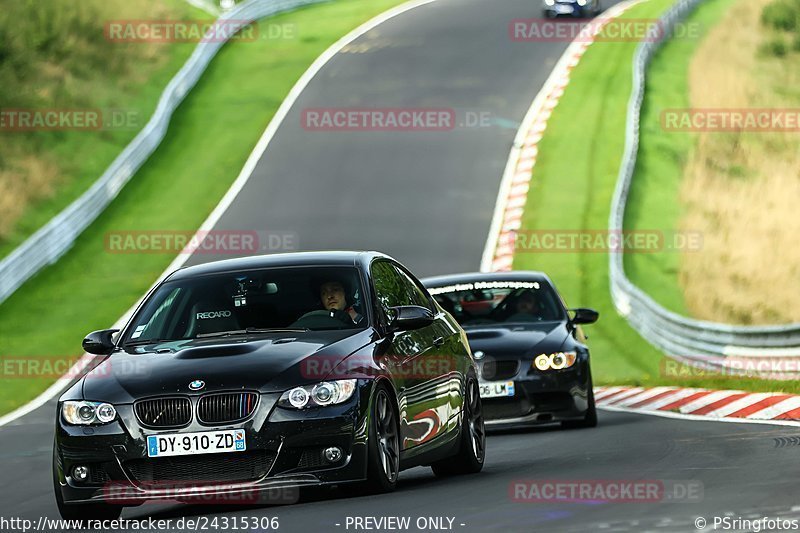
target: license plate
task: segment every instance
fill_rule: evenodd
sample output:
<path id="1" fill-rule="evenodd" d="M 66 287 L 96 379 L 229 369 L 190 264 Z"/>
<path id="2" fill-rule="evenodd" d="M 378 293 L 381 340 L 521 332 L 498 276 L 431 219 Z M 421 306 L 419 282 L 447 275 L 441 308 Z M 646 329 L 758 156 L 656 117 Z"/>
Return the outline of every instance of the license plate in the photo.
<path id="1" fill-rule="evenodd" d="M 569 5 L 557 5 L 556 8 L 556 12 L 562 14 L 568 14 L 573 13 L 574 9 L 574 7 Z"/>
<path id="2" fill-rule="evenodd" d="M 245 430 L 223 430 L 221 431 L 197 432 L 193 433 L 153 435 L 147 436 L 148 457 L 158 457 L 213 453 L 239 452 L 246 451 Z"/>
<path id="3" fill-rule="evenodd" d="M 480 396 L 483 398 L 489 398 L 515 396 L 515 386 L 513 381 L 507 381 L 505 382 L 484 382 L 479 384 L 480 390 Z"/>

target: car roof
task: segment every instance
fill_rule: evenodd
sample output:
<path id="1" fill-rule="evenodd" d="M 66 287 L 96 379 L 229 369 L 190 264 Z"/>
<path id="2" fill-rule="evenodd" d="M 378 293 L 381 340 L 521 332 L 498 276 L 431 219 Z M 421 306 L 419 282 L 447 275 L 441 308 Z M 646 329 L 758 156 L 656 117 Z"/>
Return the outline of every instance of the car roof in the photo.
<path id="1" fill-rule="evenodd" d="M 359 266 L 366 267 L 374 258 L 392 258 L 379 252 L 371 251 L 312 251 L 310 252 L 296 252 L 242 257 L 222 260 L 181 268 L 170 275 L 167 279 L 172 280 L 186 279 L 204 275 L 254 269 L 282 267 L 325 266 Z"/>
<path id="2" fill-rule="evenodd" d="M 544 282 L 552 286 L 554 286 L 547 275 L 542 272 L 536 271 L 505 271 L 503 272 L 473 272 L 427 277 L 420 280 L 427 288 L 440 287 L 456 284 L 483 281 L 533 281 Z"/>

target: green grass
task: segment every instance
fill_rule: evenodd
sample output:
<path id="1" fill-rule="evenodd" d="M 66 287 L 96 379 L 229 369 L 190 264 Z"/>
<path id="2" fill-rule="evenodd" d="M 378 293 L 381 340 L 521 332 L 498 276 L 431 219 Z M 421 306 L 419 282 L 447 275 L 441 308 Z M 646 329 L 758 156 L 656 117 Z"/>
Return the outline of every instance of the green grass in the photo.
<path id="1" fill-rule="evenodd" d="M 689 64 L 704 35 L 731 5 L 732 0 L 710 0 L 700 4 L 687 22 L 703 30 L 699 38 L 674 39 L 667 42 L 653 59 L 648 69 L 641 119 L 640 144 L 633 184 L 629 194 L 625 218 L 625 229 L 629 231 L 657 230 L 665 234 L 665 249 L 654 253 L 631 253 L 624 256 L 626 273 L 633 282 L 663 306 L 685 316 L 689 315 L 679 283 L 679 263 L 681 255 L 680 249 L 670 249 L 671 236 L 675 234 L 682 212 L 682 204 L 679 200 L 679 191 L 684 175 L 684 168 L 697 138 L 696 133 L 663 131 L 661 123 L 661 113 L 663 109 L 690 108 L 688 77 Z"/>
<path id="2" fill-rule="evenodd" d="M 103 29 L 106 20 L 157 18 L 162 19 L 208 19 L 209 15 L 180 0 L 161 2 L 147 0 L 138 5 L 120 0 L 90 0 L 74 3 L 57 0 L 43 0 L 36 2 L 12 2 L 0 15 L 0 107 L 23 109 L 70 109 L 117 110 L 128 113 L 133 117 L 124 127 L 104 129 L 100 131 L 66 131 L 0 132 L 0 172 L 9 172 L 8 179 L 25 180 L 30 198 L 14 198 L 23 204 L 23 210 L 11 227 L 0 223 L 0 258 L 4 257 L 89 188 L 149 119 L 165 86 L 185 62 L 196 45 L 191 43 L 112 43 L 105 40 Z M 31 176 L 42 168 L 21 166 L 34 160 L 44 162 L 48 170 L 45 175 Z"/>
<path id="3" fill-rule="evenodd" d="M 75 246 L 57 263 L 41 272 L 0 306 L 0 356 L 8 358 L 50 357 L 74 357 L 81 353 L 80 342 L 88 331 L 108 327 L 137 301 L 174 258 L 168 254 L 111 254 L 104 251 L 104 234 L 113 231 L 148 230 L 190 230 L 198 227 L 225 193 L 288 91 L 311 63 L 331 44 L 355 27 L 396 4 L 401 0 L 345 0 L 313 6 L 269 19 L 273 23 L 296 24 L 298 39 L 232 42 L 224 47 L 174 116 L 166 140 L 98 220 L 80 236 Z M 0 412 L 6 412 L 30 400 L 50 384 L 53 379 L 0 379 Z"/>
<path id="4" fill-rule="evenodd" d="M 549 120 L 545 135 L 538 145 L 539 151 L 520 231 L 541 230 L 606 230 L 611 200 L 618 174 L 624 143 L 626 109 L 631 87 L 631 62 L 636 43 L 598 42 L 591 45 L 571 75 L 571 81 Z M 604 253 L 534 253 L 517 250 L 513 268 L 542 270 L 549 273 L 568 303 L 574 307 L 591 307 L 600 311 L 600 321 L 585 328 L 592 351 L 595 384 L 661 385 L 666 384 L 717 388 L 798 391 L 798 382 L 773 382 L 749 379 L 702 376 L 671 378 L 666 375 L 664 355 L 648 343 L 617 314 L 610 297 L 608 275 L 608 255 Z M 651 0 L 629 10 L 623 17 L 635 19 L 655 18 L 673 3 L 669 0 Z M 654 62 L 655 71 L 665 83 L 676 82 L 662 77 L 679 68 L 659 55 Z M 670 159 L 669 152 L 662 155 L 660 146 L 647 146 L 646 172 L 652 167 L 655 154 L 663 161 Z M 661 217 L 672 216 L 670 206 L 656 205 Z M 710 26 L 708 7 L 697 13 Z M 640 187 L 642 169 L 639 168 L 634 188 Z M 723 1 L 712 0 L 707 5 L 713 10 Z M 675 197 L 663 198 L 659 202 L 675 204 Z M 650 226 L 660 219 L 655 216 L 644 220 Z M 635 209 L 643 216 L 640 196 Z M 650 106 L 646 115 L 651 118 L 656 109 Z M 685 43 L 676 43 L 685 54 Z M 685 83 L 672 88 L 679 92 Z M 645 134 L 648 141 L 654 136 Z"/>

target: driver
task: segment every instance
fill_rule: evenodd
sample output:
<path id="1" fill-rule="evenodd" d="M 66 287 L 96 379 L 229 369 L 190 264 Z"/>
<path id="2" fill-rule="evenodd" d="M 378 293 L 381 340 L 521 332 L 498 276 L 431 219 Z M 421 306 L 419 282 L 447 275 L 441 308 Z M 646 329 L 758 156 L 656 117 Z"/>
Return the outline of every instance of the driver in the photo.
<path id="1" fill-rule="evenodd" d="M 325 310 L 330 311 L 332 317 L 334 317 L 346 320 L 339 312 L 343 312 L 351 320 L 353 324 L 359 324 L 364 318 L 352 306 L 348 306 L 345 287 L 342 282 L 334 280 L 322 282 L 319 289 L 320 295 L 320 300 Z"/>
<path id="2" fill-rule="evenodd" d="M 519 321 L 525 322 L 532 321 L 541 320 L 540 311 L 537 296 L 532 292 L 528 290 L 519 295 L 513 304 L 513 306 L 515 313 L 506 320 L 510 322 Z"/>
<path id="3" fill-rule="evenodd" d="M 520 295 L 515 303 L 515 309 L 517 314 L 527 314 L 534 315 L 538 314 L 538 308 L 536 296 L 531 291 L 525 291 Z"/>

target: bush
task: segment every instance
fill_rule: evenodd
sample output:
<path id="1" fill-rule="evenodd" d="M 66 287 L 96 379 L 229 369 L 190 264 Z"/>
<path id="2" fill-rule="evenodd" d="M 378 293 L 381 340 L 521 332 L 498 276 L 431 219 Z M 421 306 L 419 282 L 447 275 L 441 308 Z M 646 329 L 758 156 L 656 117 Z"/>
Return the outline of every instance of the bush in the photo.
<path id="1" fill-rule="evenodd" d="M 773 0 L 770 4 L 766 5 L 762 11 L 761 18 L 762 24 L 778 30 L 794 32 L 800 27 L 800 0 Z"/>
<path id="2" fill-rule="evenodd" d="M 760 50 L 759 50 L 761 54 L 766 56 L 783 57 L 787 54 L 788 47 L 785 41 L 781 37 L 777 37 L 761 45 Z"/>

